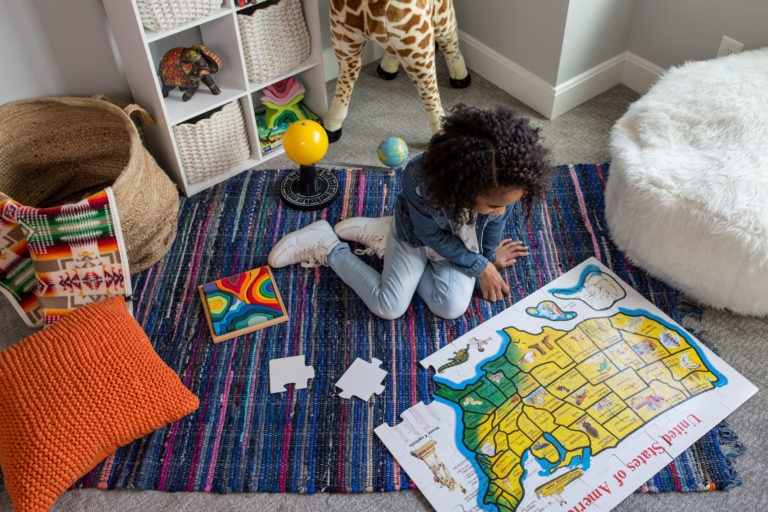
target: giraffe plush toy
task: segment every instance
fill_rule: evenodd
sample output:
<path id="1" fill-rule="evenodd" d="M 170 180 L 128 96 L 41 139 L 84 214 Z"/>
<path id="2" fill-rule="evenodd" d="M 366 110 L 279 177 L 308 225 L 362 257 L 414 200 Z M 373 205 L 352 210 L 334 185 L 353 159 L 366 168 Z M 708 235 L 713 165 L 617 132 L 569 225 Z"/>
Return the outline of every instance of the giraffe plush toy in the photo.
<path id="1" fill-rule="evenodd" d="M 435 41 L 439 45 L 448 65 L 451 86 L 459 88 L 467 87 L 471 79 L 459 50 L 456 20 L 452 0 L 330 0 L 330 17 L 331 39 L 339 67 L 339 73 L 334 98 L 323 123 L 332 143 L 341 137 L 341 127 L 348 110 L 351 93 L 360 71 L 364 45 L 367 40 L 375 40 L 387 53 L 378 66 L 378 74 L 384 79 L 394 79 L 400 63 L 418 90 L 428 116 L 432 133 L 439 131 L 443 111 L 437 86 L 435 56 Z"/>

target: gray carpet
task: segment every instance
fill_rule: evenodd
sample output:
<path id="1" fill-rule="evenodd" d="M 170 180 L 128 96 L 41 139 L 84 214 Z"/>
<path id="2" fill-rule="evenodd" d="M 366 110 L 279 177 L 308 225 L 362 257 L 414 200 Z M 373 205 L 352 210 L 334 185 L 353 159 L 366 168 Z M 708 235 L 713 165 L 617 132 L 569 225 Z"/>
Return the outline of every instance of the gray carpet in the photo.
<path id="1" fill-rule="evenodd" d="M 706 331 L 708 340 L 718 349 L 725 360 L 762 390 L 727 419 L 748 449 L 738 461 L 737 469 L 745 484 L 726 492 L 647 495 L 632 495 L 615 510 L 624 511 L 663 511 L 692 510 L 707 512 L 768 510 L 766 489 L 768 466 L 763 456 L 768 448 L 763 431 L 767 426 L 768 394 L 761 389 L 768 386 L 766 343 L 764 335 L 768 330 L 768 320 L 740 316 L 707 309 L 701 322 L 692 326 L 698 331 Z M 103 491 L 88 489 L 65 493 L 53 507 L 53 511 L 190 511 L 321 510 L 325 512 L 376 511 L 422 511 L 432 509 L 418 491 L 345 495 L 314 494 L 310 495 L 263 494 L 259 493 L 219 495 L 203 493 L 170 493 L 151 491 Z M 454 90 L 449 87 L 446 68 L 441 62 L 438 72 L 443 102 L 446 107 L 462 102 L 476 106 L 506 105 L 519 109 L 542 128 L 544 142 L 551 150 L 553 164 L 582 163 L 600 163 L 610 160 L 607 144 L 610 127 L 639 95 L 623 86 L 617 86 L 553 121 L 546 120 L 476 74 L 469 89 Z M 430 135 L 427 120 L 416 91 L 403 74 L 391 82 L 383 82 L 376 75 L 374 63 L 365 67 L 353 93 L 349 115 L 344 123 L 342 139 L 331 146 L 325 160 L 379 165 L 375 150 L 381 141 L 390 136 L 399 136 L 407 142 L 413 154 L 423 151 Z M 21 339 L 30 333 L 16 317 L 11 307 L 0 300 L 0 332 L 4 333 L 1 348 Z M 284 156 L 270 161 L 261 167 L 267 169 L 293 166 Z M 4 490 L 0 494 L 0 510 L 12 510 L 10 498 Z M 328 92 L 331 97 L 335 83 L 329 81 Z"/>

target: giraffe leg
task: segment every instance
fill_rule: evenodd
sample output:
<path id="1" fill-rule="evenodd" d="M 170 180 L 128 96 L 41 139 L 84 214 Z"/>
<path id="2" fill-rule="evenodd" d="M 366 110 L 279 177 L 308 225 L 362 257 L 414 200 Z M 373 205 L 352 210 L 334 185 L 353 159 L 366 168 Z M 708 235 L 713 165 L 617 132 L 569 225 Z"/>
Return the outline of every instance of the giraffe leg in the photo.
<path id="1" fill-rule="evenodd" d="M 377 68 L 377 72 L 379 76 L 383 79 L 388 80 L 392 80 L 396 78 L 398 71 L 399 66 L 399 62 L 395 56 L 386 53 L 382 58 Z"/>
<path id="2" fill-rule="evenodd" d="M 437 86 L 434 43 L 430 36 L 428 42 L 424 45 L 421 53 L 415 52 L 411 49 L 402 48 L 396 49 L 404 69 L 416 87 L 422 100 L 429 119 L 430 128 L 433 134 L 437 133 L 440 129 L 442 120 L 444 114 Z"/>
<path id="3" fill-rule="evenodd" d="M 333 100 L 329 109 L 323 120 L 324 127 L 329 137 L 329 142 L 335 142 L 340 139 L 342 124 L 347 114 L 352 90 L 360 72 L 365 39 L 362 34 L 353 34 L 347 33 L 340 35 L 331 29 L 331 37 L 339 68 L 339 72 Z"/>
<path id="4" fill-rule="evenodd" d="M 471 81 L 471 77 L 467 69 L 462 55 L 459 49 L 458 31 L 455 14 L 453 7 L 452 0 L 436 0 L 433 10 L 433 22 L 436 41 L 446 61 L 449 71 L 450 79 L 450 83 L 453 88 L 465 88 L 469 86 Z"/>

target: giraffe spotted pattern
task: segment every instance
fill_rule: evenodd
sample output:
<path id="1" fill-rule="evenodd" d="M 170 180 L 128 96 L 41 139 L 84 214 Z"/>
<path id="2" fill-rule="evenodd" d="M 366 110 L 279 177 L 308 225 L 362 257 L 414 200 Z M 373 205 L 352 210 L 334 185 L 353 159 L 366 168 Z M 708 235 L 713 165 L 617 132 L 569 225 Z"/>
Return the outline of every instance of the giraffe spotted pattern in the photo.
<path id="1" fill-rule="evenodd" d="M 375 40 L 387 53 L 380 63 L 380 75 L 394 77 L 400 64 L 418 90 L 428 116 L 432 133 L 439 131 L 441 118 L 444 114 L 437 85 L 435 59 L 435 42 L 439 45 L 448 65 L 452 86 L 465 87 L 469 82 L 469 75 L 459 49 L 457 27 L 452 0 L 330 0 L 330 26 L 332 43 L 339 67 L 339 73 L 333 101 L 323 122 L 332 142 L 341 136 L 341 127 L 348 110 L 351 93 L 360 71 L 364 46 L 367 40 Z"/>

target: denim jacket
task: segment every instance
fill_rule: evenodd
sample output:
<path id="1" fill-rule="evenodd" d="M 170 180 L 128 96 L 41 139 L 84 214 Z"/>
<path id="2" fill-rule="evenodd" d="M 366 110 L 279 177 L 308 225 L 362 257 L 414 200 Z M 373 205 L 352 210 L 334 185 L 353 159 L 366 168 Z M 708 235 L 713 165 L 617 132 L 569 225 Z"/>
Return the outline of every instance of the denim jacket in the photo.
<path id="1" fill-rule="evenodd" d="M 427 246 L 449 261 L 460 270 L 471 276 L 476 277 L 480 275 L 489 262 L 495 262 L 495 250 L 500 242 L 504 226 L 508 223 L 512 209 L 509 205 L 503 215 L 477 213 L 476 232 L 479 245 L 481 249 L 480 254 L 470 251 L 457 235 L 458 227 L 455 222 L 449 219 L 443 210 L 430 207 L 424 195 L 421 173 L 421 154 L 411 159 L 402 172 L 401 190 L 396 200 L 394 218 L 397 239 L 416 247 Z"/>

